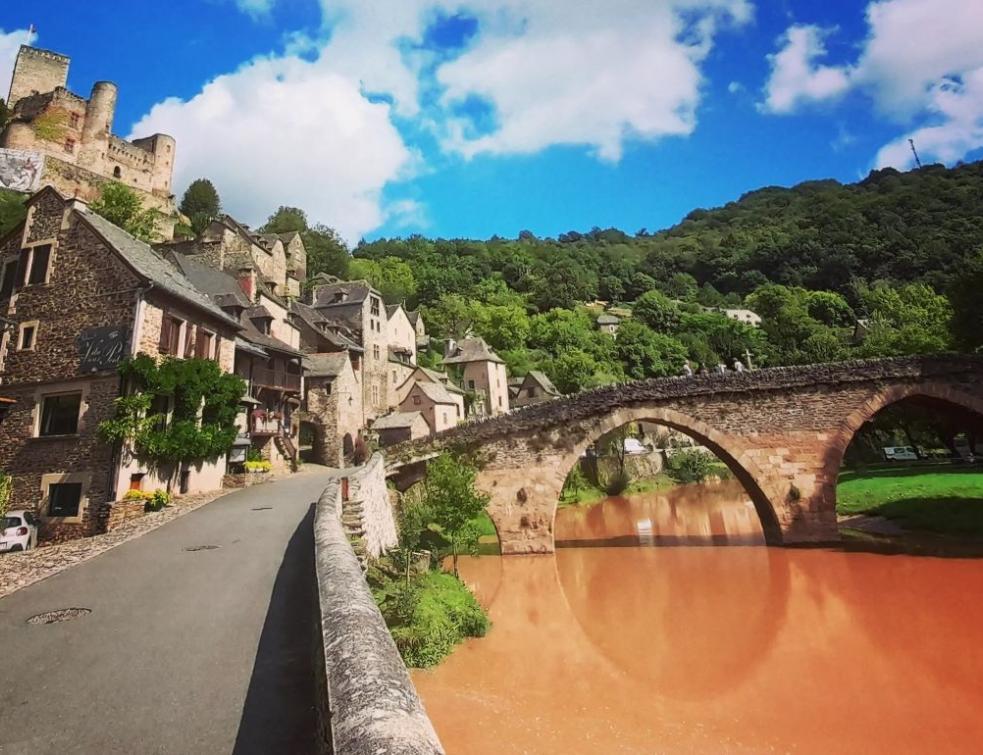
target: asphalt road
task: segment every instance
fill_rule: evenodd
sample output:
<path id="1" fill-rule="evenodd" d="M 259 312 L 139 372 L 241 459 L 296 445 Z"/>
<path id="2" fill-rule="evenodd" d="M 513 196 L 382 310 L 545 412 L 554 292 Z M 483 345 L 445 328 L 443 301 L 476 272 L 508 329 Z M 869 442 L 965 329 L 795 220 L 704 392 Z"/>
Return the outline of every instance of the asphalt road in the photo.
<path id="1" fill-rule="evenodd" d="M 305 753 L 313 750 L 315 609 L 312 530 L 313 504 L 328 479 L 319 471 L 234 492 L 137 539 L 0 600 L 0 753 Z M 92 613 L 65 623 L 30 625 L 25 620 L 42 612 L 71 607 L 89 608 Z M 201 545 L 220 546 L 214 549 L 186 550 Z"/>

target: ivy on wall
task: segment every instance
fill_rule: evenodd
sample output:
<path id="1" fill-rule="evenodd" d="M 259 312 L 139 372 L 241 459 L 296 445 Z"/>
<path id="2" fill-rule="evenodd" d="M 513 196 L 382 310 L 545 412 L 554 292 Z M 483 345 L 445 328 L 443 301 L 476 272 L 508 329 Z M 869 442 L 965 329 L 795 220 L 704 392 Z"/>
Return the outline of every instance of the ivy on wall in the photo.
<path id="1" fill-rule="evenodd" d="M 58 108 L 53 108 L 39 115 L 33 122 L 34 131 L 37 138 L 51 142 L 59 142 L 63 141 L 67 131 L 68 113 L 64 109 Z"/>
<path id="2" fill-rule="evenodd" d="M 124 395 L 116 399 L 116 416 L 99 424 L 99 433 L 108 442 L 129 442 L 139 457 L 158 464 L 170 464 L 216 459 L 230 450 L 237 434 L 235 420 L 246 385 L 238 376 L 222 372 L 217 363 L 211 360 L 166 358 L 159 362 L 143 353 L 121 363 L 118 370 L 128 389 Z"/>

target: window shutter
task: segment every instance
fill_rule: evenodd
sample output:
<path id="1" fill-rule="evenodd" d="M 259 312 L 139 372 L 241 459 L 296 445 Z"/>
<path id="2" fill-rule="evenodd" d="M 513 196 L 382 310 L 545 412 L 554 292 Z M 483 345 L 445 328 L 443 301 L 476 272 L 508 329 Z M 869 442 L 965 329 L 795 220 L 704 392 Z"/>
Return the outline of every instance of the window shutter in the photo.
<path id="1" fill-rule="evenodd" d="M 159 344 L 159 350 L 163 353 L 170 353 L 171 338 L 171 334 L 173 327 L 173 322 L 169 316 L 165 315 L 162 320 Z"/>
<path id="2" fill-rule="evenodd" d="M 202 335 L 200 328 L 197 329 L 197 333 L 193 345 L 192 334 L 195 330 L 189 323 L 186 333 L 186 338 L 184 356 L 186 358 L 191 358 L 195 353 L 196 344 L 201 341 Z"/>
<path id="3" fill-rule="evenodd" d="M 24 284 L 26 278 L 28 261 L 29 255 L 26 250 L 22 250 L 18 258 L 14 286 L 15 290 L 21 288 Z"/>

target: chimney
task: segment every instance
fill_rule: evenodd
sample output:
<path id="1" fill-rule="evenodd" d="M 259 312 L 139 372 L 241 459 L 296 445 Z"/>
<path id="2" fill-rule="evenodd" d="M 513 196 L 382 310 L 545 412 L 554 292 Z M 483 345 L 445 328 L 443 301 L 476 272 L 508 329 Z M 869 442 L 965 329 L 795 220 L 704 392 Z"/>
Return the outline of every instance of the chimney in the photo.
<path id="1" fill-rule="evenodd" d="M 445 358 L 454 356 L 457 350 L 457 341 L 451 338 L 449 338 L 444 340 L 444 356 Z"/>
<path id="2" fill-rule="evenodd" d="M 254 301 L 254 296 L 256 289 L 256 277 L 255 270 L 251 267 L 244 267 L 239 269 L 238 274 L 238 281 L 241 288 L 251 302 Z"/>

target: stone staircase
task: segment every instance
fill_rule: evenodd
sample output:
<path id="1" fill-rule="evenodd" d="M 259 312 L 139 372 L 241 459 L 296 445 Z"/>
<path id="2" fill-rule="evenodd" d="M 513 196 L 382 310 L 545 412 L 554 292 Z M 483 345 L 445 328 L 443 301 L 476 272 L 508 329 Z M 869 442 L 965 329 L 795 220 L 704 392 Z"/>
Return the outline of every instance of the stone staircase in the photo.
<path id="1" fill-rule="evenodd" d="M 343 502 L 342 515 L 342 524 L 354 552 L 364 573 L 367 568 L 368 553 L 365 541 L 364 516 L 361 500 L 349 500 Z"/>
<path id="2" fill-rule="evenodd" d="M 297 455 L 297 450 L 290 437 L 280 434 L 275 436 L 274 441 L 281 454 L 288 460 L 292 471 L 296 472 L 298 470 Z"/>

